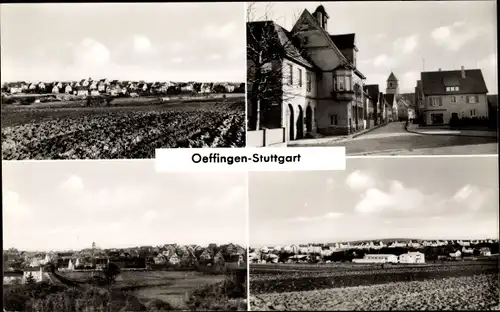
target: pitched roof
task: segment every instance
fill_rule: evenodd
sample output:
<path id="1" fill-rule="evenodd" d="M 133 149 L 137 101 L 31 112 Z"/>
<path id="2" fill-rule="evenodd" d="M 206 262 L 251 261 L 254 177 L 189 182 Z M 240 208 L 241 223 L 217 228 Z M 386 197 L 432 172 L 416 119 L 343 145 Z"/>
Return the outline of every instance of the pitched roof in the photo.
<path id="1" fill-rule="evenodd" d="M 319 12 L 323 13 L 328 19 L 329 17 L 323 5 L 319 5 L 321 6 L 318 6 L 314 12 L 315 15 L 318 11 Z"/>
<path id="2" fill-rule="evenodd" d="M 421 77 L 423 92 L 426 95 L 436 95 L 451 94 L 445 90 L 447 86 L 459 86 L 459 91 L 454 91 L 453 94 L 487 93 L 488 92 L 481 69 L 471 69 L 469 70 L 465 70 L 465 79 L 462 78 L 461 74 L 461 70 L 444 71 L 422 72 Z"/>
<path id="3" fill-rule="evenodd" d="M 291 59 L 307 67 L 311 68 L 315 68 L 315 66 L 312 62 L 308 60 L 304 54 L 300 52 L 296 45 L 297 44 L 294 39 L 290 32 L 285 29 L 272 21 L 259 21 L 255 22 L 251 22 L 247 23 L 247 32 L 251 32 L 253 36 L 255 36 L 256 40 L 261 40 L 263 33 L 272 31 L 278 40 L 278 42 L 283 49 L 286 57 Z"/>
<path id="4" fill-rule="evenodd" d="M 393 94 L 386 94 L 388 93 L 384 94 L 384 98 L 388 103 L 392 105 L 394 102 L 395 95 Z"/>
<path id="5" fill-rule="evenodd" d="M 375 102 L 378 100 L 378 96 L 380 92 L 379 91 L 379 85 L 373 84 L 375 85 L 365 85 L 365 90 Z"/>
<path id="6" fill-rule="evenodd" d="M 354 48 L 355 46 L 355 35 L 354 33 L 350 33 L 350 34 L 330 35 L 330 38 L 339 49 L 345 49 Z"/>
<path id="7" fill-rule="evenodd" d="M 392 71 L 390 75 L 387 80 L 388 81 L 397 81 L 397 79 L 393 72 Z"/>

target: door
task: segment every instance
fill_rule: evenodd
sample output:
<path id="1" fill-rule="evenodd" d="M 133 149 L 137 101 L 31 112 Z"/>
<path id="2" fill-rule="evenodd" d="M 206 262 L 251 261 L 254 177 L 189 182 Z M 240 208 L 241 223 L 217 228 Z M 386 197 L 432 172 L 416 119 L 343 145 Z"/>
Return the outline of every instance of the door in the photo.
<path id="1" fill-rule="evenodd" d="M 431 114 L 431 118 L 432 124 L 443 124 L 444 122 L 443 114 L 442 113 L 440 114 Z"/>

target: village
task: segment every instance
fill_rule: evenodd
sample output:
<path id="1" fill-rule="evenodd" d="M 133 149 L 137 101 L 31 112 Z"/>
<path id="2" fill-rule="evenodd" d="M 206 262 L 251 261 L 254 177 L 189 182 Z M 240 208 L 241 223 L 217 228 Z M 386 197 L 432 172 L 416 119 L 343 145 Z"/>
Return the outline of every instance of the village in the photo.
<path id="1" fill-rule="evenodd" d="M 99 79 L 86 78 L 79 81 L 29 82 L 16 82 L 4 83 L 2 87 L 2 92 L 11 95 L 61 95 L 82 97 L 103 95 L 116 96 L 128 96 L 132 97 L 153 95 L 178 94 L 194 93 L 199 94 L 222 93 L 244 93 L 245 88 L 243 83 L 218 82 L 160 82 L 130 81 L 110 80 L 105 78 Z"/>
<path id="2" fill-rule="evenodd" d="M 332 27 L 329 23 L 330 15 L 322 4 L 313 11 L 303 10 L 291 29 L 287 29 L 270 18 L 247 21 L 247 30 L 250 35 L 247 41 L 248 82 L 247 95 L 248 145 L 258 147 L 299 146 L 346 146 L 348 155 L 363 155 L 384 153 L 388 151 L 430 153 L 430 147 L 448 145 L 451 138 L 456 138 L 452 146 L 461 146 L 465 155 L 477 145 L 469 144 L 467 137 L 475 137 L 475 143 L 490 144 L 484 149 L 493 150 L 498 110 L 498 96 L 488 88 L 482 68 L 460 65 L 453 68 L 413 68 L 417 75 L 409 82 L 413 87 L 404 86 L 405 73 L 389 67 L 380 69 L 380 75 L 387 77 L 384 82 L 372 80 L 362 67 L 366 63 L 357 56 L 360 52 L 356 33 L 332 33 Z M 249 15 L 253 8 L 249 6 Z"/>
<path id="3" fill-rule="evenodd" d="M 25 283 L 30 275 L 36 281 L 50 280 L 47 267 L 51 265 L 59 272 L 69 272 L 102 271 L 107 264 L 114 263 L 123 271 L 132 270 L 174 270 L 178 269 L 189 270 L 199 270 L 199 265 L 210 267 L 219 263 L 235 267 L 246 267 L 246 249 L 236 244 L 219 245 L 213 243 L 207 246 L 168 244 L 156 247 L 147 246 L 119 249 L 99 249 L 94 242 L 91 248 L 83 249 L 79 251 L 47 252 L 35 252 L 19 251 L 15 249 L 4 250 L 4 284 L 14 284 Z"/>
<path id="4" fill-rule="evenodd" d="M 341 262 L 364 263 L 382 263 L 421 264 L 426 262 L 426 258 L 431 261 L 440 260 L 472 260 L 492 256 L 492 251 L 498 252 L 498 240 L 490 239 L 483 240 L 420 240 L 368 241 L 352 243 L 348 242 L 340 242 L 329 244 L 305 244 L 282 246 L 266 246 L 259 248 L 250 248 L 249 263 L 330 263 Z"/>

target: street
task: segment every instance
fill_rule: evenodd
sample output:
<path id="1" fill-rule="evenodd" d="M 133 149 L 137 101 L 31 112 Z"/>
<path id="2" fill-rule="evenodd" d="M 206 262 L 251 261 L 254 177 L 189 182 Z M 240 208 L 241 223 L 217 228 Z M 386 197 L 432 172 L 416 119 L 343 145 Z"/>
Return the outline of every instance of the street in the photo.
<path id="1" fill-rule="evenodd" d="M 393 122 L 365 134 L 362 134 L 354 138 L 340 140 L 332 138 L 332 140 L 317 144 L 308 144 L 307 140 L 293 146 L 301 147 L 314 146 L 345 146 L 347 155 L 351 156 L 374 155 L 447 155 L 498 154 L 496 138 L 478 137 L 472 137 L 453 135 L 425 135 L 406 132 L 404 123 L 397 122 Z"/>

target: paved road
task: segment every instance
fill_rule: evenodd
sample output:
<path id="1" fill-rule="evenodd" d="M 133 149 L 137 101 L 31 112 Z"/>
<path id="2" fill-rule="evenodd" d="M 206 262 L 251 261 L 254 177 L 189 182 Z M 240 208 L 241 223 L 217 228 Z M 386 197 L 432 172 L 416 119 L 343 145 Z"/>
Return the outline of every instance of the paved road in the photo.
<path id="1" fill-rule="evenodd" d="M 451 135 L 424 135 L 407 132 L 404 128 L 404 123 L 394 122 L 352 139 L 313 145 L 316 146 L 345 146 L 347 154 L 351 156 L 360 155 L 454 155 L 487 154 L 498 154 L 497 150 L 498 144 L 495 138 L 470 137 Z M 305 141 L 303 147 L 308 146 Z"/>

